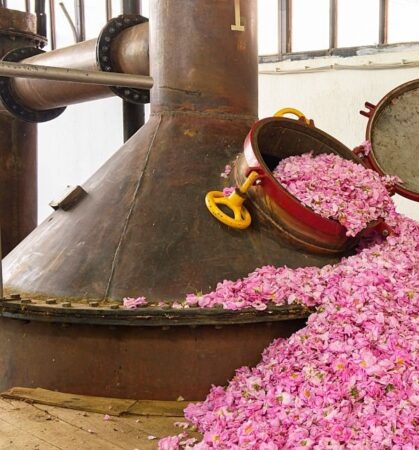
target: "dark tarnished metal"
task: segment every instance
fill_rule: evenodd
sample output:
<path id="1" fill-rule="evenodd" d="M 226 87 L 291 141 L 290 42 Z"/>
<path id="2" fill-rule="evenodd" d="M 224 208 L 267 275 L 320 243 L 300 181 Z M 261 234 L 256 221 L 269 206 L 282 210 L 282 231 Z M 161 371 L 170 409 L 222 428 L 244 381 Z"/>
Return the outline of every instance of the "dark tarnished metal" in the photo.
<path id="1" fill-rule="evenodd" d="M 10 113 L 16 117 L 26 122 L 40 123 L 54 119 L 60 115 L 65 111 L 66 107 L 55 108 L 42 111 L 33 109 L 20 102 L 13 91 L 13 79 L 9 77 L 0 77 L 0 98 L 3 104 Z M 45 53 L 44 51 L 35 47 L 25 47 L 13 50 L 5 55 L 1 61 L 19 62 L 26 58 Z"/>
<path id="2" fill-rule="evenodd" d="M 12 82 L 13 90 L 20 103 L 31 109 L 42 111 L 87 101 L 109 97 L 114 94 L 109 87 L 96 85 L 24 78 L 15 78 Z M 111 55 L 112 65 L 117 72 L 124 72 L 125 66 L 131 70 L 127 73 L 138 75 L 148 75 L 149 66 L 148 59 L 148 23 L 143 23 L 122 31 L 111 44 Z M 57 67 L 65 67 L 93 71 L 98 70 L 97 53 L 97 39 L 92 39 L 71 46 L 28 58 L 21 62 L 28 64 L 43 65 Z M 137 40 L 137 46 L 131 42 L 134 36 Z M 125 63 L 120 62 L 124 59 Z"/>
<path id="3" fill-rule="evenodd" d="M 3 256 L 5 256 L 25 237 L 36 227 L 37 221 L 37 131 L 35 125 L 23 122 L 10 116 L 2 104 L 0 106 L 0 222 Z M 25 46 L 32 42 L 34 45 L 39 43 L 36 33 L 36 21 L 34 15 L 18 11 L 0 9 L 0 57 L 17 48 Z"/>
<path id="4" fill-rule="evenodd" d="M 116 37 L 123 31 L 136 25 L 148 22 L 148 19 L 139 15 L 123 15 L 110 20 L 102 30 L 98 38 L 96 50 L 97 52 L 97 62 L 100 69 L 107 72 L 115 71 L 112 61 L 112 40 Z M 109 88 L 117 95 L 126 101 L 134 103 L 150 103 L 150 94 L 148 90 L 135 89 L 116 86 L 113 86 Z"/>
<path id="5" fill-rule="evenodd" d="M 0 318 L 1 337 L 0 342 L 0 390 L 4 391 L 12 386 L 37 387 L 81 394 L 121 398 L 176 400 L 180 395 L 187 400 L 199 400 L 204 398 L 212 384 L 223 384 L 234 375 L 235 370 L 244 364 L 255 365 L 258 361 L 262 350 L 275 338 L 288 336 L 304 325 L 304 320 L 295 320 L 270 324 L 260 323 L 241 325 L 229 325 L 216 329 L 213 325 L 193 327 L 135 327 L 80 325 L 63 325 L 52 323 L 30 322 Z"/>
<path id="6" fill-rule="evenodd" d="M 36 28 L 37 21 L 36 16 L 32 14 L 3 8 L 0 12 L 0 36 L 7 38 L 12 41 L 17 39 L 21 46 L 25 46 L 31 44 L 42 47 L 46 44 L 46 38 L 37 34 L 37 26 Z M 10 49 L 16 48 L 19 46 L 11 44 Z"/>
<path id="7" fill-rule="evenodd" d="M 87 194 L 85 190 L 81 186 L 77 185 L 78 186 L 68 186 L 65 192 L 61 196 L 61 197 L 50 202 L 49 205 L 55 210 L 61 209 L 67 211 L 76 206 Z"/>
<path id="8" fill-rule="evenodd" d="M 151 118 L 83 187 L 88 194 L 85 199 L 69 211 L 57 210 L 4 261 L 5 288 L 34 301 L 24 305 L 6 302 L 3 306 L 0 330 L 0 353 L 3 358 L 1 389 L 16 385 L 36 386 L 78 393 L 137 398 L 202 398 L 212 383 L 224 384 L 238 366 L 256 363 L 262 350 L 274 337 L 287 336 L 304 324 L 299 318 L 308 311 L 285 305 L 280 314 L 270 309 L 261 315 L 254 311 L 233 313 L 217 309 L 205 312 L 199 308 L 176 312 L 169 306 L 173 300 L 181 300 L 190 292 L 212 290 L 220 280 L 242 277 L 259 265 L 271 264 L 295 267 L 334 263 L 337 259 L 297 250 L 282 239 L 269 221 L 257 219 L 247 231 L 233 231 L 214 220 L 207 212 L 204 202 L 206 192 L 222 185 L 221 173 L 226 163 L 242 152 L 244 139 L 257 117 L 257 69 L 256 0 L 242 1 L 240 22 L 245 31 L 231 30 L 236 18 L 233 0 L 161 0 L 151 2 L 151 73 L 154 79 Z M 128 312 L 119 307 L 123 297 L 145 295 L 150 302 L 167 301 L 168 309 Z M 104 325 L 112 316 L 114 320 L 137 321 L 136 326 Z M 11 321 L 10 317 L 48 322 L 32 322 L 24 329 L 21 321 Z M 66 321 L 65 329 L 47 321 Z M 246 324 L 233 324 L 246 316 Z M 58 303 L 45 305 L 53 297 Z M 143 326 L 147 320 L 155 326 Z M 271 315 L 276 321 L 269 325 Z M 90 375 L 100 371 L 100 377 Z"/>
<path id="9" fill-rule="evenodd" d="M 45 10 L 45 0 L 35 0 L 35 12 L 37 20 L 37 34 L 44 37 L 45 39 L 47 36 L 47 16 Z"/>
<path id="10" fill-rule="evenodd" d="M 136 131 L 144 125 L 145 121 L 145 107 L 141 104 L 134 104 L 123 100 L 123 124 L 124 142 L 125 142 L 134 135 Z M 123 14 L 132 14 L 141 15 L 141 0 L 124 0 L 122 3 L 122 10 Z M 143 41 L 144 40 L 133 37 L 131 42 Z M 129 69 L 127 73 L 132 72 Z M 149 73 L 149 68 L 146 72 Z M 124 50 L 128 50 L 126 47 Z"/>
<path id="11" fill-rule="evenodd" d="M 154 327 L 159 326 L 191 326 L 214 325 L 232 325 L 257 323 L 285 322 L 297 319 L 306 319 L 311 311 L 305 307 L 297 304 L 277 306 L 271 304 L 265 311 L 258 311 L 252 308 L 237 311 L 225 310 L 218 308 L 205 309 L 196 307 L 182 309 L 172 308 L 170 304 L 163 306 L 152 305 L 132 310 L 114 307 L 121 305 L 117 302 L 82 301 L 78 300 L 71 302 L 71 306 L 67 307 L 62 303 L 59 308 L 50 305 L 57 305 L 60 299 L 44 299 L 30 298 L 31 308 L 25 307 L 22 311 L 20 294 L 8 294 L 0 303 L 0 312 L 3 317 L 31 320 L 42 322 L 77 324 Z M 97 309 L 91 310 L 93 304 Z"/>

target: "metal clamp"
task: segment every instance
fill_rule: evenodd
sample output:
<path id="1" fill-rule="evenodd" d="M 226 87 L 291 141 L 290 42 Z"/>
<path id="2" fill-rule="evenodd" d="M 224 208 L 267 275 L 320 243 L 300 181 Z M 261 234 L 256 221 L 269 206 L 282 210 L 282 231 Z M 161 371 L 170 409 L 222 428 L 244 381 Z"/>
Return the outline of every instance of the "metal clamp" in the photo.
<path id="1" fill-rule="evenodd" d="M 211 214 L 218 220 L 231 228 L 240 229 L 245 229 L 249 227 L 251 223 L 251 216 L 248 210 L 243 205 L 245 199 L 245 195 L 256 180 L 260 175 L 253 170 L 249 175 L 246 180 L 240 188 L 236 188 L 234 192 L 228 197 L 224 196 L 223 192 L 219 191 L 212 191 L 208 192 L 205 199 L 206 205 Z M 234 217 L 231 217 L 221 210 L 219 205 L 223 205 L 230 209 L 233 213 Z"/>
<path id="2" fill-rule="evenodd" d="M 49 109 L 50 110 L 35 110 L 24 105 L 19 102 L 14 93 L 12 86 L 12 78 L 8 77 L 0 77 L 0 98 L 6 109 L 14 116 L 24 121 L 37 123 L 44 122 L 54 119 L 60 115 L 65 111 L 65 107 Z M 13 50 L 5 55 L 2 59 L 2 61 L 13 62 L 19 62 L 22 60 L 45 52 L 39 48 L 33 47 L 25 47 Z"/>
<path id="3" fill-rule="evenodd" d="M 121 15 L 110 20 L 102 30 L 98 38 L 96 48 L 97 63 L 100 70 L 107 72 L 113 72 L 111 55 L 112 39 L 116 37 L 122 31 L 133 26 L 143 23 L 148 22 L 148 19 L 139 15 Z M 125 101 L 136 104 L 145 104 L 150 102 L 150 92 L 147 90 L 115 86 L 110 86 L 111 90 Z"/>

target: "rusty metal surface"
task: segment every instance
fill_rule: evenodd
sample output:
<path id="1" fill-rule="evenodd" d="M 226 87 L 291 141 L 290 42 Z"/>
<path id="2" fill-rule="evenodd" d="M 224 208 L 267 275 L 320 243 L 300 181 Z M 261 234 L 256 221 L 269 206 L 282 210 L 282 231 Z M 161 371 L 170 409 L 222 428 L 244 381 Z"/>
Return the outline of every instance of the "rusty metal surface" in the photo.
<path id="1" fill-rule="evenodd" d="M 5 8 L 1 8 L 0 13 L 0 32 L 6 30 L 15 31 L 21 33 L 36 34 L 36 28 L 37 23 L 36 16 L 33 14 Z"/>
<path id="2" fill-rule="evenodd" d="M 224 310 L 220 308 L 205 308 L 193 307 L 181 309 L 173 308 L 168 304 L 163 307 L 154 304 L 132 310 L 121 308 L 118 301 L 103 303 L 93 301 L 87 302 L 78 300 L 70 301 L 57 298 L 39 299 L 35 297 L 24 297 L 19 294 L 11 294 L 0 299 L 0 316 L 17 319 L 29 319 L 34 321 L 56 323 L 129 326 L 134 327 L 143 326 L 147 327 L 166 326 L 231 325 L 288 321 L 296 319 L 306 319 L 313 310 L 298 304 L 276 306 L 271 304 L 265 311 L 258 311 L 253 308 L 249 308 L 238 311 Z"/>
<path id="3" fill-rule="evenodd" d="M 9 293 L 13 290 L 37 302 L 3 306 L 0 330 L 0 373 L 4 373 L 1 389 L 16 385 L 37 386 L 83 394 L 138 398 L 203 398 L 211 384 L 225 383 L 237 367 L 258 361 L 261 351 L 274 337 L 285 336 L 304 325 L 301 320 L 235 325 L 197 326 L 199 317 L 219 323 L 228 319 L 224 310 L 182 312 L 196 316 L 191 328 L 181 325 L 165 330 L 157 320 L 167 320 L 165 309 L 155 317 L 155 327 L 90 325 L 98 318 L 83 314 L 83 307 L 73 309 L 74 325 L 63 328 L 56 324 L 33 321 L 27 324 L 10 318 L 34 319 L 38 303 L 53 298 L 64 304 L 85 302 L 101 314 L 111 302 L 120 304 L 123 297 L 145 295 L 150 302 L 181 300 L 188 292 L 212 290 L 220 280 L 242 277 L 259 265 L 271 264 L 295 267 L 334 263 L 338 258 L 299 251 L 280 238 L 269 221 L 256 220 L 248 231 L 234 231 L 222 225 L 209 215 L 204 202 L 206 192 L 223 186 L 222 172 L 226 163 L 242 152 L 244 139 L 257 115 L 257 79 L 256 0 L 243 1 L 241 14 L 245 31 L 231 31 L 235 20 L 234 2 L 227 0 L 162 0 L 152 2 L 150 48 L 151 73 L 155 80 L 151 119 L 107 163 L 82 186 L 88 195 L 69 211 L 57 210 L 4 260 L 5 287 Z M 51 304 L 51 314 L 58 322 L 60 305 Z M 252 311 L 247 321 L 256 323 L 261 317 Z M 291 309 L 285 308 L 286 314 L 295 319 Z M 234 316 L 238 321 L 244 312 Z"/>
<path id="4" fill-rule="evenodd" d="M 35 228 L 37 223 L 37 131 L 35 125 L 23 122 L 11 117 L 7 111 L 0 104 L 0 223 L 2 231 L 2 240 L 3 256 L 7 255 L 11 250 Z M 33 15 L 5 9 L 0 9 L 0 57 L 14 49 L 28 45 L 32 38 L 36 23 Z M 13 30 L 14 36 L 1 33 L 5 30 Z"/>
<path id="5" fill-rule="evenodd" d="M 231 325 L 220 328 L 215 326 L 163 328 L 114 327 L 85 325 L 69 326 L 12 320 L 1 318 L 0 323 L 1 336 L 0 343 L 0 390 L 4 391 L 14 386 L 37 387 L 81 394 L 121 398 L 133 398 L 163 400 L 176 400 L 180 395 L 187 400 L 198 400 L 204 398 L 212 384 L 224 384 L 233 376 L 235 369 L 244 364 L 252 365 L 258 362 L 261 352 L 274 338 L 288 336 L 303 325 L 303 320 L 268 324 Z"/>
<path id="6" fill-rule="evenodd" d="M 115 94 L 108 87 L 76 83 L 20 78 L 15 78 L 13 85 L 15 94 L 21 103 L 35 110 L 45 110 L 82 102 L 109 97 Z M 116 71 L 126 66 L 133 70 L 130 74 L 148 75 L 148 24 L 142 24 L 132 27 L 137 30 L 133 33 L 138 40 L 136 45 L 131 42 L 132 30 L 128 29 L 122 32 L 112 44 L 112 57 L 116 57 L 115 62 Z M 94 71 L 98 70 L 96 55 L 97 39 L 91 39 L 74 45 L 29 58 L 25 59 L 23 63 L 88 70 Z M 121 65 L 121 58 L 127 58 L 127 63 Z M 123 49 L 128 46 L 127 52 Z M 131 57 L 133 61 L 129 63 Z"/>
<path id="7" fill-rule="evenodd" d="M 0 221 L 2 233 L 2 240 L 3 256 L 5 256 L 36 227 L 37 221 L 37 131 L 35 125 L 22 122 L 13 118 L 6 112 L 0 110 Z"/>
<path id="8" fill-rule="evenodd" d="M 257 62 L 255 10 L 257 3 L 253 0 L 244 5 L 242 12 L 247 24 L 245 32 L 232 32 L 230 23 L 234 17 L 234 5 L 231 1 L 218 0 L 216 7 L 204 1 L 184 0 L 180 2 L 153 2 L 152 52 L 151 61 L 160 61 L 152 70 L 156 87 L 152 89 L 153 113 L 148 123 L 140 130 L 96 173 L 82 186 L 88 195 L 82 202 L 70 211 L 56 211 L 4 261 L 5 286 L 30 294 L 102 300 L 144 295 L 151 301 L 170 301 L 183 299 L 188 292 L 212 290 L 220 280 L 245 276 L 255 268 L 266 264 L 287 265 L 291 267 L 328 264 L 338 259 L 299 251 L 278 238 L 278 234 L 268 221 L 255 222 L 251 229 L 243 232 L 234 231 L 217 222 L 208 214 L 204 202 L 205 192 L 222 185 L 220 175 L 226 163 L 242 151 L 243 141 L 257 115 Z M 199 25 L 201 32 L 193 39 L 182 37 L 184 46 L 174 40 L 172 29 L 181 25 L 183 30 Z M 241 83 L 236 82 L 237 73 L 241 75 Z M 185 71 L 188 64 L 195 70 Z"/>
<path id="9" fill-rule="evenodd" d="M 335 259 L 297 251 L 279 240 L 277 234 L 273 235 L 269 226 L 256 222 L 252 228 L 244 232 L 232 231 L 210 217 L 203 201 L 206 191 L 220 184 L 220 174 L 225 164 L 241 150 L 243 138 L 249 129 L 248 120 L 230 120 L 186 113 L 165 113 L 156 115 L 103 166 L 83 187 L 88 194 L 82 202 L 70 211 L 57 211 L 35 230 L 4 262 L 4 273 L 6 285 L 23 292 L 66 297 L 83 297 L 99 299 L 121 299 L 125 296 L 145 295 L 149 300 L 172 300 L 184 298 L 187 293 L 212 289 L 223 278 L 233 279 L 245 275 L 256 267 L 266 264 L 287 265 L 291 267 L 327 264 Z"/>
<path id="10" fill-rule="evenodd" d="M 150 55 L 151 71 L 156 87 L 152 92 L 152 110 L 155 112 L 167 110 L 195 111 L 213 113 L 249 115 L 253 117 L 257 115 L 258 100 L 257 18 L 255 0 L 241 2 L 241 16 L 246 23 L 244 31 L 232 31 L 231 26 L 235 21 L 234 0 L 219 0 L 215 2 L 201 1 L 192 2 L 187 0 L 175 1 L 164 0 L 150 3 L 150 13 L 152 20 L 150 31 L 151 39 Z"/>

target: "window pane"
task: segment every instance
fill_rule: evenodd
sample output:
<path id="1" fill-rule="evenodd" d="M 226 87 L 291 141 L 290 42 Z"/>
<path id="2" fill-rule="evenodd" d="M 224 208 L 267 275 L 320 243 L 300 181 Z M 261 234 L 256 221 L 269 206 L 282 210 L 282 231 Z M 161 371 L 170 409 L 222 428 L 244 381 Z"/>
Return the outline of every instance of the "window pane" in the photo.
<path id="1" fill-rule="evenodd" d="M 329 0 L 292 0 L 292 52 L 326 49 L 329 47 Z"/>
<path id="2" fill-rule="evenodd" d="M 389 0 L 389 18 L 388 39 L 389 43 L 419 41 L 419 0 Z"/>
<path id="3" fill-rule="evenodd" d="M 76 41 L 69 22 L 66 17 L 61 6 L 62 3 L 64 5 L 72 20 L 75 24 L 74 11 L 74 2 L 71 0 L 61 0 L 60 2 L 56 2 L 55 6 L 56 22 L 56 44 L 57 48 L 73 45 Z"/>
<path id="4" fill-rule="evenodd" d="M 149 17 L 149 0 L 142 0 L 141 5 L 141 15 L 143 15 L 145 17 Z"/>
<path id="5" fill-rule="evenodd" d="M 258 44 L 259 54 L 261 55 L 278 54 L 278 0 L 258 0 Z"/>
<path id="6" fill-rule="evenodd" d="M 86 39 L 91 39 L 97 37 L 102 29 L 106 23 L 106 2 L 102 0 L 90 0 L 84 2 L 85 12 L 85 17 Z"/>
<path id="7" fill-rule="evenodd" d="M 338 47 L 347 47 L 367 45 L 374 45 L 378 44 L 379 36 L 379 0 L 338 0 Z"/>
<path id="8" fill-rule="evenodd" d="M 8 0 L 7 4 L 7 8 L 15 10 L 24 11 L 26 11 L 26 7 L 25 0 Z"/>

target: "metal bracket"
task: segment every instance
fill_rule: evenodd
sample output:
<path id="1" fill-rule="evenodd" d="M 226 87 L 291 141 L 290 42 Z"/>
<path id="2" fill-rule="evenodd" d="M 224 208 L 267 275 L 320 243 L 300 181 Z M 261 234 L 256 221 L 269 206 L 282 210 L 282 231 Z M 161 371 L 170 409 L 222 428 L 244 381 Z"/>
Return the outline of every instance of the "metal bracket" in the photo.
<path id="1" fill-rule="evenodd" d="M 128 28 L 143 23 L 148 22 L 148 19 L 139 15 L 121 15 L 109 21 L 102 30 L 98 38 L 96 47 L 97 63 L 100 70 L 107 72 L 113 72 L 111 54 L 112 39 L 116 37 L 119 33 Z M 110 86 L 111 90 L 125 101 L 136 104 L 144 104 L 150 102 L 150 92 L 147 90 L 123 87 L 119 86 Z"/>
<path id="2" fill-rule="evenodd" d="M 241 24 L 241 15 L 240 0 L 235 0 L 235 6 L 234 4 L 235 10 L 235 24 L 231 25 L 231 30 L 234 31 L 239 31 L 243 32 L 245 31 L 245 27 Z"/>
<path id="3" fill-rule="evenodd" d="M 60 115 L 65 111 L 65 107 L 51 109 L 43 111 L 32 109 L 20 103 L 14 94 L 11 82 L 13 80 L 9 77 L 0 77 L 0 98 L 6 109 L 14 116 L 24 121 L 37 123 L 44 122 L 54 119 Z M 19 62 L 22 60 L 45 52 L 39 48 L 33 47 L 25 47 L 13 50 L 5 55 L 2 59 L 2 61 L 15 62 Z"/>
<path id="4" fill-rule="evenodd" d="M 65 211 L 68 211 L 81 201 L 87 194 L 87 193 L 81 186 L 77 185 L 78 186 L 68 186 L 65 192 L 61 196 L 61 197 L 57 199 L 50 202 L 49 205 L 55 210 L 61 209 Z"/>

